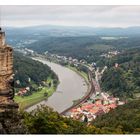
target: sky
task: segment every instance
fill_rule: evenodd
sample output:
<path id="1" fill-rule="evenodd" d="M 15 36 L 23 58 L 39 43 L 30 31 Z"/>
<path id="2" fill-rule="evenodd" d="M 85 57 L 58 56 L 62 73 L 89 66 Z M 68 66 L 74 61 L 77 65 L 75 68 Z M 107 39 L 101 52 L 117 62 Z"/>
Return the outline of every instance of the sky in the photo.
<path id="1" fill-rule="evenodd" d="M 16 5 L 18 6 L 0 6 L 0 14 L 1 14 L 0 18 L 1 26 L 9 26 L 22 27 L 26 26 L 45 25 L 54 25 L 75 26 L 81 26 L 100 27 L 121 27 L 136 26 L 140 26 L 140 6 L 105 6 L 107 5 L 101 6 L 57 6 L 53 5 L 49 6 L 40 6 L 42 5 L 36 6 L 20 6 Z"/>

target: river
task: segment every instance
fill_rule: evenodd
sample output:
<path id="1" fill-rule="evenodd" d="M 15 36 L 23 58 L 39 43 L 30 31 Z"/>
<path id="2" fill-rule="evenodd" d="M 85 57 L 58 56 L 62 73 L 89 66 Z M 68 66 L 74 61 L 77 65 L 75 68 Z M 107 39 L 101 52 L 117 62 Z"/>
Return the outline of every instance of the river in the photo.
<path id="1" fill-rule="evenodd" d="M 51 62 L 48 61 L 44 59 L 34 58 L 36 60 L 48 65 L 58 76 L 60 83 L 57 88 L 56 90 L 51 97 L 49 97 L 47 101 L 44 100 L 37 104 L 30 107 L 31 108 L 26 109 L 26 111 L 30 111 L 34 109 L 39 105 L 43 104 L 48 106 L 52 108 L 59 113 L 63 111 L 72 105 L 73 105 L 73 101 L 79 99 L 84 96 L 87 90 L 87 84 L 86 84 L 84 79 L 75 72 L 65 67 L 55 63 Z"/>

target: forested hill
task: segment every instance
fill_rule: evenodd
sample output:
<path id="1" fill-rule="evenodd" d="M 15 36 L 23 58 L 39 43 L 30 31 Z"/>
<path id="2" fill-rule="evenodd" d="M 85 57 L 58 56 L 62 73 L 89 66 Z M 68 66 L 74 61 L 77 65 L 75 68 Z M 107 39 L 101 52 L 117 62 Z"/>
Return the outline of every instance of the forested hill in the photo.
<path id="1" fill-rule="evenodd" d="M 42 81 L 46 81 L 49 77 L 55 80 L 56 79 L 57 81 L 57 77 L 53 71 L 48 66 L 36 61 L 26 57 L 21 54 L 17 53 L 14 53 L 14 65 L 15 81 L 15 86 L 18 87 L 24 87 L 32 85 L 30 84 L 34 84 L 38 85 L 42 83 Z"/>
<path id="2" fill-rule="evenodd" d="M 102 129 L 106 131 L 105 134 L 108 131 L 113 132 L 114 130 L 118 130 L 118 133 L 123 134 L 123 133 L 134 134 L 140 134 L 140 100 L 134 100 L 122 106 L 120 106 L 114 110 L 113 110 L 106 114 L 97 118 L 93 123 L 94 126 L 98 128 Z"/>
<path id="3" fill-rule="evenodd" d="M 133 98 L 139 96 L 140 92 L 140 49 L 131 49 L 127 51 L 125 51 L 117 56 L 112 58 L 110 58 L 105 62 L 108 67 L 108 68 L 104 73 L 101 79 L 101 83 L 102 89 L 106 91 L 110 91 L 114 96 L 123 97 L 129 97 Z M 117 68 L 113 66 L 116 63 L 120 64 L 119 65 Z"/>
<path id="4" fill-rule="evenodd" d="M 64 117 L 55 112 L 51 109 L 47 107 L 38 108 L 37 110 L 31 113 L 24 112 L 24 114 L 20 114 L 20 119 L 16 120 L 13 118 L 13 122 L 14 127 L 18 122 L 21 130 L 21 127 L 23 132 L 24 128 L 26 132 L 30 134 L 140 134 L 140 100 L 136 100 L 122 106 L 120 106 L 114 110 L 113 110 L 108 113 L 98 117 L 89 125 L 88 126 L 86 122 L 81 122 L 74 120 L 70 118 Z M 18 117 L 15 114 L 13 116 Z M 12 129 L 11 128 L 12 131 L 9 132 L 11 132 L 14 130 Z M 16 121 L 16 123 L 14 123 L 14 121 Z M 23 126 L 20 125 L 22 124 Z"/>
<path id="5" fill-rule="evenodd" d="M 25 45 L 24 47 L 26 47 L 38 52 L 39 53 L 43 53 L 47 51 L 54 54 L 55 53 L 61 55 L 73 57 L 79 59 L 84 59 L 88 62 L 90 63 L 93 62 L 98 61 L 100 55 L 109 51 L 110 50 L 120 50 L 130 48 L 140 47 L 140 43 L 139 36 L 132 36 L 120 37 L 112 36 L 114 37 L 108 36 L 107 37 L 101 36 L 77 36 L 75 37 L 43 37 L 37 40 L 37 41 L 30 44 Z"/>

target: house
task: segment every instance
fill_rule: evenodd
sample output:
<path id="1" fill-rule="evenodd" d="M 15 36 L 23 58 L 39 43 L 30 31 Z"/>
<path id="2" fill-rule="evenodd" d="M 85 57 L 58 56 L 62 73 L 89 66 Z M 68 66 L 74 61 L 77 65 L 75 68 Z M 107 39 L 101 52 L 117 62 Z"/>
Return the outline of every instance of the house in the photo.
<path id="1" fill-rule="evenodd" d="M 93 109 L 89 110 L 90 113 L 95 114 L 100 110 L 96 108 Z"/>
<path id="2" fill-rule="evenodd" d="M 119 64 L 117 63 L 115 63 L 115 68 L 118 68 L 119 66 Z"/>
<path id="3" fill-rule="evenodd" d="M 84 105 L 81 107 L 81 110 L 88 110 L 94 107 L 95 105 L 91 103 L 90 104 Z"/>
<path id="4" fill-rule="evenodd" d="M 101 101 L 100 99 L 96 101 L 95 104 L 98 105 L 102 105 L 102 99 Z"/>
<path id="5" fill-rule="evenodd" d="M 27 89 L 25 88 L 21 88 L 17 94 L 18 96 L 22 96 L 27 93 Z"/>
<path id="6" fill-rule="evenodd" d="M 114 109 L 117 107 L 116 104 L 112 104 L 108 105 L 109 108 Z"/>

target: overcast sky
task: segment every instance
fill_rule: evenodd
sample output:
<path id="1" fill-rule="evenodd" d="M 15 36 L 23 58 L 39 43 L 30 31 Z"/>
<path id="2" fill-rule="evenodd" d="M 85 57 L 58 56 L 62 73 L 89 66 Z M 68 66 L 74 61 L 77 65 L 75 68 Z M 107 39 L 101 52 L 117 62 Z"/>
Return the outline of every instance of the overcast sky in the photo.
<path id="1" fill-rule="evenodd" d="M 82 26 L 103 27 L 121 27 L 136 26 L 140 26 L 140 6 L 2 6 L 0 7 L 1 13 L 1 24 L 4 26 L 22 26 L 43 25 L 56 25 L 75 26 Z"/>

